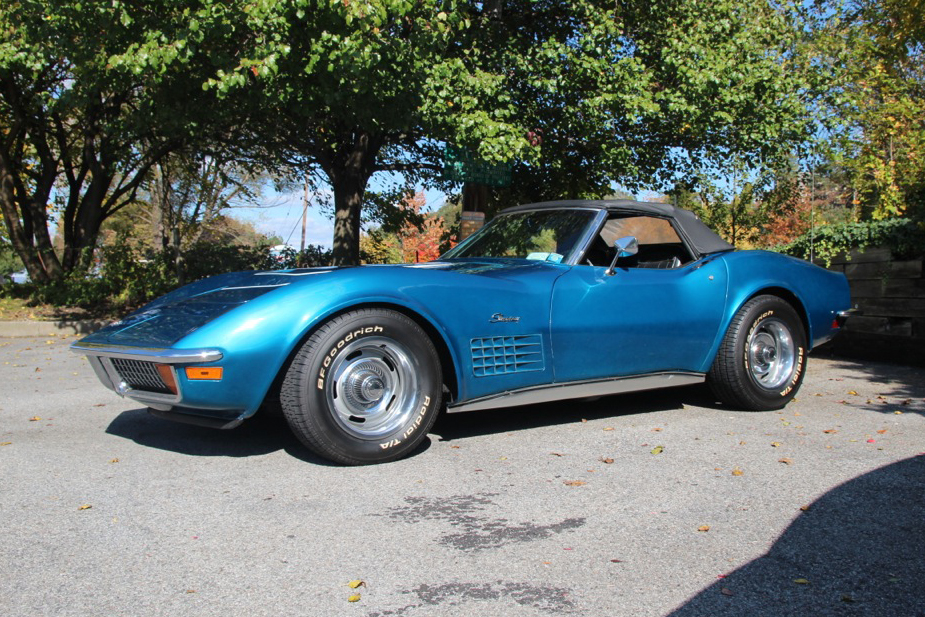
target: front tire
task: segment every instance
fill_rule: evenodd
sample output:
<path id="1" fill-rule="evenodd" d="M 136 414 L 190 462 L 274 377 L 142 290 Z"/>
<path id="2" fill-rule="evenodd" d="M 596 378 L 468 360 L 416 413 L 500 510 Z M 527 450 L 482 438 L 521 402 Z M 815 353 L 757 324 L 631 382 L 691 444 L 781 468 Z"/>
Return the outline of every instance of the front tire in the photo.
<path id="1" fill-rule="evenodd" d="M 313 452 L 331 461 L 349 465 L 373 464 L 395 460 L 408 454 L 420 444 L 430 429 L 439 411 L 442 379 L 439 357 L 427 334 L 411 319 L 395 311 L 384 309 L 360 309 L 333 318 L 315 331 L 296 353 L 283 381 L 280 394 L 283 412 L 295 435 Z"/>
<path id="2" fill-rule="evenodd" d="M 713 364 L 708 374 L 708 380 L 713 392 L 723 402 L 739 409 L 759 411 L 780 409 L 793 399 L 803 379 L 806 359 L 806 336 L 802 322 L 792 305 L 777 296 L 762 295 L 749 300 L 736 314 L 725 335 Z"/>

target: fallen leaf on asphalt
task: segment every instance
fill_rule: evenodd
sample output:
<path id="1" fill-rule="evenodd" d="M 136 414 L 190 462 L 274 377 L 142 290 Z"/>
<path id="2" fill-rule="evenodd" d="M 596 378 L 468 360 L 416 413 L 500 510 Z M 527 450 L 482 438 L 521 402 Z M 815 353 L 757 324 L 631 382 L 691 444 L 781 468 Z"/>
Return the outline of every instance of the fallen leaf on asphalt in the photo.
<path id="1" fill-rule="evenodd" d="M 827 429 L 823 430 L 823 433 L 828 434 L 832 434 L 837 433 L 837 430 L 835 429 Z"/>
<path id="2" fill-rule="evenodd" d="M 451 445 L 450 448 L 453 449 L 460 449 L 460 446 L 456 445 Z"/>
<path id="3" fill-rule="evenodd" d="M 35 372 L 41 372 L 41 368 L 37 367 L 36 367 L 34 371 Z"/>
<path id="4" fill-rule="evenodd" d="M 771 446 L 776 448 L 781 446 L 782 444 L 779 442 L 771 442 Z"/>
<path id="5" fill-rule="evenodd" d="M 902 415 L 903 413 L 903 412 L 898 410 L 893 412 L 896 415 Z"/>
<path id="6" fill-rule="evenodd" d="M 92 507 L 93 506 L 89 504 L 85 504 L 78 507 L 78 509 L 79 511 L 91 509 Z"/>
<path id="7" fill-rule="evenodd" d="M 120 462 L 118 458 L 114 458 L 110 460 L 109 463 L 116 463 Z"/>
<path id="8" fill-rule="evenodd" d="M 875 443 L 876 441 L 876 440 L 872 438 L 867 440 L 867 443 Z"/>
<path id="9" fill-rule="evenodd" d="M 792 459 L 788 458 L 782 458 L 777 461 L 788 465 L 792 464 Z"/>
<path id="10" fill-rule="evenodd" d="M 740 468 L 736 467 L 731 471 L 731 475 L 736 476 L 741 476 L 745 473 Z"/>
<path id="11" fill-rule="evenodd" d="M 613 431 L 615 430 L 614 427 L 607 427 L 603 428 L 603 431 Z"/>
<path id="12" fill-rule="evenodd" d="M 614 459 L 609 457 L 602 457 L 601 456 L 600 461 L 606 464 L 612 464 L 614 461 Z"/>
<path id="13" fill-rule="evenodd" d="M 811 583 L 808 580 L 804 578 L 798 578 L 793 580 L 794 583 L 806 585 Z"/>
<path id="14" fill-rule="evenodd" d="M 618 559 L 610 559 L 610 562 L 613 563 L 622 563 L 622 560 Z"/>
<path id="15" fill-rule="evenodd" d="M 799 508 L 802 511 L 807 511 L 809 510 L 811 506 L 809 505 L 804 505 Z"/>
<path id="16" fill-rule="evenodd" d="M 12 445 L 12 442 L 2 442 L 4 443 L 0 443 L 0 447 L 10 445 Z"/>
<path id="17" fill-rule="evenodd" d="M 349 582 L 348 581 L 348 586 L 353 589 L 355 589 L 361 586 L 365 586 L 365 582 L 361 580 L 354 580 Z"/>
<path id="18" fill-rule="evenodd" d="M 550 456 L 551 455 L 559 457 L 565 456 L 563 454 L 555 452 L 550 452 Z"/>
<path id="19" fill-rule="evenodd" d="M 726 596 L 730 596 L 734 595 L 732 591 L 728 588 L 722 588 L 721 590 L 721 594 Z"/>
<path id="20" fill-rule="evenodd" d="M 579 480 L 573 480 L 569 481 L 564 481 L 563 483 L 568 486 L 582 486 L 587 484 L 587 482 Z"/>
<path id="21" fill-rule="evenodd" d="M 354 594 L 350 596 L 349 596 L 347 600 L 347 601 L 352 603 L 357 602 L 361 599 L 361 595 L 359 594 Z"/>
<path id="22" fill-rule="evenodd" d="M 42 417 L 36 416 L 29 418 L 29 421 L 32 422 L 40 421 Z"/>
<path id="23" fill-rule="evenodd" d="M 660 432 L 664 429 L 657 427 L 651 429 L 652 432 Z"/>
<path id="24" fill-rule="evenodd" d="M 850 390 L 849 389 L 848 394 L 854 396 L 858 396 L 858 392 L 854 390 Z"/>
<path id="25" fill-rule="evenodd" d="M 885 434 L 887 431 L 887 429 L 882 429 L 877 431 L 878 434 Z"/>
<path id="26" fill-rule="evenodd" d="M 194 589 L 187 589 L 185 592 L 185 593 L 189 594 L 193 594 L 198 592 Z"/>
<path id="27" fill-rule="evenodd" d="M 706 532 L 710 530 L 710 526 L 708 525 L 703 525 L 699 527 L 698 527 L 697 531 L 702 532 Z"/>
<path id="28" fill-rule="evenodd" d="M 661 453 L 664 451 L 664 447 L 660 445 L 658 445 L 651 450 L 651 454 L 652 454 L 656 455 Z"/>
<path id="29" fill-rule="evenodd" d="M 745 445 L 748 443 L 745 441 L 741 441 L 740 440 L 739 445 Z"/>

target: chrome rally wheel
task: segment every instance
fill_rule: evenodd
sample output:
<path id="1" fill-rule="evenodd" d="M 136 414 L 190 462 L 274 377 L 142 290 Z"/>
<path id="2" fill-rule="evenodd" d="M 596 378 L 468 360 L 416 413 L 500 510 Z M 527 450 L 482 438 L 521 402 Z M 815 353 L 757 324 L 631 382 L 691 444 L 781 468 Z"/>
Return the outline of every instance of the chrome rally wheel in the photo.
<path id="1" fill-rule="evenodd" d="M 417 362 L 397 340 L 381 337 L 371 337 L 355 341 L 349 345 L 337 356 L 331 367 L 332 386 L 325 389 L 328 407 L 334 411 L 336 419 L 347 432 L 361 439 L 376 439 L 394 432 L 406 424 L 416 408 L 417 374 L 420 370 Z"/>
<path id="2" fill-rule="evenodd" d="M 771 317 L 760 320 L 752 330 L 747 343 L 749 357 L 748 361 L 751 375 L 758 386 L 772 391 L 777 390 L 791 379 L 796 361 L 796 347 L 793 337 L 786 323 L 779 319 Z"/>

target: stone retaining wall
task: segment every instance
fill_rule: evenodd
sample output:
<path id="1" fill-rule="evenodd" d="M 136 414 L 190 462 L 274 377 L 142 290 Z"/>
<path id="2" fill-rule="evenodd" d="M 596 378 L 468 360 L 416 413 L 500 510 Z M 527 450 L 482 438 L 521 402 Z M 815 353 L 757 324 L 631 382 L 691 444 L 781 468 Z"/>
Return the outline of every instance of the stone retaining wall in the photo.
<path id="1" fill-rule="evenodd" d="M 847 276 L 851 290 L 852 302 L 862 313 L 849 318 L 843 334 L 832 344 L 836 352 L 854 356 L 925 365 L 925 279 L 923 275 L 923 260 L 894 260 L 888 248 L 868 248 L 862 251 L 853 250 L 846 254 L 841 254 L 832 260 L 829 269 L 842 272 Z"/>

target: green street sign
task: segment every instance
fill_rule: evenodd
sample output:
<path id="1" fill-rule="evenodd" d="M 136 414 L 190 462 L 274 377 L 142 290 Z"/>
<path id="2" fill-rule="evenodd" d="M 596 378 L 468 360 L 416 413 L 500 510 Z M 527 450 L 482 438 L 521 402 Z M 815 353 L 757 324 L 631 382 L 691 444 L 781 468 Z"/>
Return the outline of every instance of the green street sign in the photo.
<path id="1" fill-rule="evenodd" d="M 445 179 L 460 182 L 469 182 L 498 187 L 510 186 L 511 181 L 512 163 L 491 164 L 475 157 L 471 152 L 451 146 L 446 146 L 443 174 Z"/>

